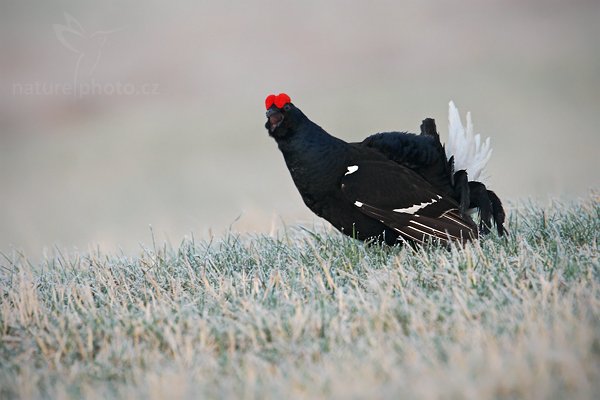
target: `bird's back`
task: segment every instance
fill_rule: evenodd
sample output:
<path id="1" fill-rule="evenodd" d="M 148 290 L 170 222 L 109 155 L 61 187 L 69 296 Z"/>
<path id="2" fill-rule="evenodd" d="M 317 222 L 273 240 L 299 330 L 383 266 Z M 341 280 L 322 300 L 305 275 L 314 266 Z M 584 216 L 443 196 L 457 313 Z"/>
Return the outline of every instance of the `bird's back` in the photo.
<path id="1" fill-rule="evenodd" d="M 452 193 L 451 167 L 446 159 L 446 155 L 437 135 L 423 134 L 419 135 L 401 132 L 383 132 L 368 137 L 363 141 L 353 145 L 367 147 L 379 152 L 387 158 L 415 172 L 432 185 L 444 193 L 448 194 Z"/>

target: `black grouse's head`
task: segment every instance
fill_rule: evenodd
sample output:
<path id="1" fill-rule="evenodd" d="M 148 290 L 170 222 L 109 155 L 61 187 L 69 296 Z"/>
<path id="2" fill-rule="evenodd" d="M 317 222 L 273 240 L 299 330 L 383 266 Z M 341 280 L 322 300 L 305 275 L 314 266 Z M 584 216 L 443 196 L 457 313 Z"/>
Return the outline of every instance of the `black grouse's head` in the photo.
<path id="1" fill-rule="evenodd" d="M 283 138 L 292 134 L 294 130 L 304 117 L 303 113 L 291 103 L 290 97 L 286 93 L 281 93 L 278 95 L 270 94 L 265 101 L 267 122 L 266 122 L 265 126 L 271 136 L 275 138 Z"/>

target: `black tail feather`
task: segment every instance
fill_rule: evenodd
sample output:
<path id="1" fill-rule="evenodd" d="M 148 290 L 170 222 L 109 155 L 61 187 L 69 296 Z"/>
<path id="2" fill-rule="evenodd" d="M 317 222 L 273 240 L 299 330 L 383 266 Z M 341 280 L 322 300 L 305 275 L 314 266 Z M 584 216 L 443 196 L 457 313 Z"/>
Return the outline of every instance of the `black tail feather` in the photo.
<path id="1" fill-rule="evenodd" d="M 501 201 L 497 195 L 491 190 L 487 190 L 487 192 L 492 208 L 493 219 L 497 229 L 498 235 L 501 236 L 508 233 L 504 226 L 505 218 L 505 213 Z"/>

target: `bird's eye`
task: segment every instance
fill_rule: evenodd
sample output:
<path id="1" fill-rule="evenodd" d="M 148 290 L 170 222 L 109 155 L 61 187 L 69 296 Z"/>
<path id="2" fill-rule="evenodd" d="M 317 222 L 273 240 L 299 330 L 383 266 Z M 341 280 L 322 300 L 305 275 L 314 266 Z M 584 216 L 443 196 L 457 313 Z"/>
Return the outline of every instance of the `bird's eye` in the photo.
<path id="1" fill-rule="evenodd" d="M 291 109 L 291 105 L 289 103 L 285 105 L 284 105 L 283 109 L 286 111 L 289 111 Z"/>

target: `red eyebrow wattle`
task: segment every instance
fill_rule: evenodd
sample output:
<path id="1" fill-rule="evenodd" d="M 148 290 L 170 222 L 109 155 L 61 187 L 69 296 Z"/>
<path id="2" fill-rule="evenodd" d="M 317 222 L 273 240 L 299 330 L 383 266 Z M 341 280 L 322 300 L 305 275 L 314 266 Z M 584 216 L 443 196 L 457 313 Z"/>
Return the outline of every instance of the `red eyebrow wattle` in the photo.
<path id="1" fill-rule="evenodd" d="M 265 98 L 265 103 L 266 109 L 269 109 L 274 103 L 277 108 L 282 108 L 287 104 L 291 102 L 291 100 L 290 96 L 285 93 L 281 93 L 277 96 L 273 94 L 268 95 L 266 99 Z"/>
<path id="2" fill-rule="evenodd" d="M 274 104 L 276 97 L 274 94 L 271 94 L 267 96 L 265 100 L 265 105 L 267 110 Z"/>
<path id="3" fill-rule="evenodd" d="M 279 108 L 283 108 L 285 104 L 287 104 L 291 102 L 291 98 L 286 94 L 285 93 L 281 93 L 276 97 L 275 101 L 275 105 Z"/>

